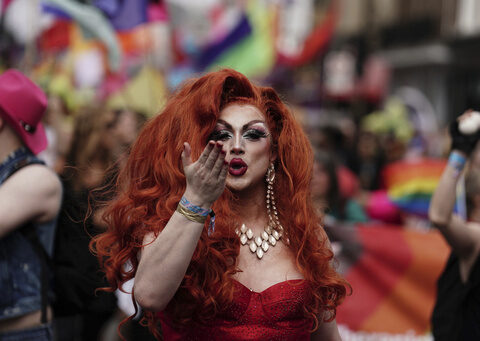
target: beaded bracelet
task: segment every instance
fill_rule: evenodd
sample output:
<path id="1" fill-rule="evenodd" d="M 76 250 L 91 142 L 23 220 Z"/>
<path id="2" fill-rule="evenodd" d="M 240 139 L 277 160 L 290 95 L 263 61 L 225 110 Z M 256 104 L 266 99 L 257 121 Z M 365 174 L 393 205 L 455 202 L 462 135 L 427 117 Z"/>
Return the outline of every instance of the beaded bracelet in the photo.
<path id="1" fill-rule="evenodd" d="M 462 171 L 464 167 L 466 162 L 466 158 L 462 155 L 461 154 L 456 152 L 451 152 L 448 161 L 448 165 L 450 165 L 455 171 L 455 176 L 459 176 L 457 175 Z"/>
<path id="2" fill-rule="evenodd" d="M 195 205 L 191 203 L 184 197 L 182 197 L 179 204 L 183 206 L 185 208 L 197 214 L 205 217 L 208 216 L 211 210 L 212 209 L 206 209 Z"/>
<path id="3" fill-rule="evenodd" d="M 195 205 L 191 203 L 184 197 L 182 197 L 177 207 L 176 211 L 178 212 L 188 219 L 188 220 L 204 224 L 209 214 L 211 217 L 210 222 L 208 230 L 209 237 L 214 232 L 215 228 L 215 212 L 211 209 L 205 209 L 201 207 Z"/>

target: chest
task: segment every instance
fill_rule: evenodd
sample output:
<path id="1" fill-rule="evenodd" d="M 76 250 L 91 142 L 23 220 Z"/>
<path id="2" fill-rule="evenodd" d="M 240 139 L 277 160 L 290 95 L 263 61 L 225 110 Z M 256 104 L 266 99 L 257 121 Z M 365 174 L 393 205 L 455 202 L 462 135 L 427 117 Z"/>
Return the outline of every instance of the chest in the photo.
<path id="1" fill-rule="evenodd" d="M 235 280 L 239 281 L 252 291 L 260 292 L 277 283 L 289 280 L 305 278 L 296 267 L 294 259 L 294 255 L 283 243 L 279 243 L 274 247 L 269 249 L 261 259 L 258 259 L 256 255 L 246 246 L 241 246 L 239 255 L 237 259 L 237 267 L 242 271 L 237 273 L 233 276 Z"/>

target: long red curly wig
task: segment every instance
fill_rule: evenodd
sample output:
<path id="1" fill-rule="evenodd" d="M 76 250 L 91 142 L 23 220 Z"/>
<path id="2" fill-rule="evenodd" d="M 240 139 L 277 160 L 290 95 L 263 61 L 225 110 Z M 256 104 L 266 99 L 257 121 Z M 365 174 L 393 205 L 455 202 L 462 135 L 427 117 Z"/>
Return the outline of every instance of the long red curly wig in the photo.
<path id="1" fill-rule="evenodd" d="M 335 318 L 336 308 L 342 301 L 350 288 L 348 284 L 331 266 L 333 255 L 326 235 L 319 223 L 320 219 L 312 205 L 310 189 L 313 161 L 311 146 L 301 127 L 273 89 L 254 85 L 243 75 L 233 70 L 224 69 L 187 82 L 171 97 L 161 113 L 146 124 L 132 148 L 127 163 L 118 175 L 115 198 L 107 204 L 104 216 L 109 228 L 92 241 L 92 247 L 98 255 L 112 289 L 121 288 L 123 283 L 134 277 L 138 264 L 137 253 L 141 250 L 144 237 L 148 232 L 160 233 L 169 220 L 184 192 L 186 185 L 181 159 L 184 141 L 190 142 L 194 161 L 201 154 L 214 127 L 221 111 L 227 104 L 240 101 L 255 105 L 265 114 L 272 136 L 272 145 L 278 155 L 275 164 L 276 174 L 274 188 L 280 220 L 290 241 L 288 246 L 295 258 L 296 265 L 311 285 L 314 299 L 304 309 L 306 315 L 318 325 L 318 317 L 327 322 Z M 213 206 L 216 216 L 216 232 L 209 237 L 204 229 L 184 278 L 177 292 L 166 309 L 178 326 L 194 323 L 206 323 L 232 301 L 234 288 L 231 276 L 237 272 L 236 259 L 239 253 L 240 243 L 234 231 L 238 220 L 231 204 L 234 199 L 232 194 L 227 188 Z M 154 335 L 159 336 L 156 313 L 146 312 L 145 319 Z M 126 269 L 125 263 L 130 263 L 133 267 Z"/>

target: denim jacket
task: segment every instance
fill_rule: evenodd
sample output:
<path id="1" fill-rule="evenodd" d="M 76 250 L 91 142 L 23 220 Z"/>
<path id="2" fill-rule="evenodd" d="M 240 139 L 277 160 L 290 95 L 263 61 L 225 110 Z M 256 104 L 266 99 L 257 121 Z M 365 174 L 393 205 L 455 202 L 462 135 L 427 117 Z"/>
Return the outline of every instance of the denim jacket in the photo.
<path id="1" fill-rule="evenodd" d="M 32 246 L 30 241 L 26 239 L 20 231 L 20 228 L 18 228 L 0 239 L 0 320 L 21 316 L 41 309 L 41 266 L 39 258 Z M 4 183 L 9 176 L 17 169 L 23 165 L 34 163 L 43 163 L 28 150 L 22 147 L 9 155 L 5 161 L 0 164 L 0 186 Z M 52 256 L 56 223 L 56 219 L 46 223 L 34 225 L 36 231 L 40 242 L 50 256 Z"/>

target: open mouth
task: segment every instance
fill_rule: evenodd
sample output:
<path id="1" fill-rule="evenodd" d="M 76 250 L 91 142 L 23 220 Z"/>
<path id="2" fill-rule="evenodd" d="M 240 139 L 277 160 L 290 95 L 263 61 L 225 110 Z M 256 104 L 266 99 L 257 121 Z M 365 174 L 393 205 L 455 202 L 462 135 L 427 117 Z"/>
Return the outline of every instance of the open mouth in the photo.
<path id="1" fill-rule="evenodd" d="M 234 176 L 240 176 L 244 174 L 247 170 L 248 166 L 247 165 L 242 159 L 238 158 L 235 158 L 231 160 L 229 164 L 229 174 L 233 175 Z"/>

